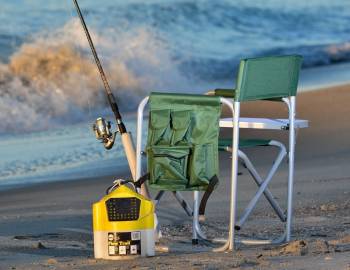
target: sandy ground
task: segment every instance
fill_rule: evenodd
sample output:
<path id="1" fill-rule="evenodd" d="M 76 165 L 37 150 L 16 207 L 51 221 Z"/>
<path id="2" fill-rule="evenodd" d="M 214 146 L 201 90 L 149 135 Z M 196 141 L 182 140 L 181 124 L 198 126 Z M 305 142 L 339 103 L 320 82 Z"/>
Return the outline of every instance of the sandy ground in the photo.
<path id="1" fill-rule="evenodd" d="M 304 93 L 298 96 L 298 117 L 310 120 L 311 128 L 298 132 L 294 201 L 293 241 L 288 244 L 275 246 L 269 245 L 256 247 L 240 246 L 232 253 L 211 253 L 212 244 L 202 243 L 197 246 L 191 246 L 191 219 L 178 206 L 171 194 L 164 196 L 159 206 L 158 212 L 163 234 L 160 244 L 169 246 L 169 252 L 157 252 L 156 257 L 125 261 L 103 261 L 93 259 L 93 243 L 91 229 L 91 204 L 102 196 L 114 177 L 109 177 L 43 184 L 0 192 L 0 269 L 181 269 L 350 269 L 350 168 L 349 164 L 350 148 L 348 117 L 350 113 L 348 102 L 350 98 L 350 85 Z M 226 237 L 228 220 L 229 160 L 228 155 L 224 153 L 220 158 L 221 173 L 220 178 L 221 182 L 208 203 L 207 219 L 203 224 L 203 229 L 209 237 Z M 261 198 L 259 205 L 239 233 L 241 237 L 249 236 L 264 237 L 269 235 L 278 236 L 283 228 L 264 198 Z M 242 166 L 239 181 L 238 208 L 240 214 L 250 197 L 256 190 L 256 186 Z M 286 205 L 285 199 L 287 176 L 287 167 L 285 163 L 269 187 L 282 206 Z M 272 154 L 263 149 L 247 153 L 252 155 L 260 172 L 264 175 L 271 162 Z M 259 112 L 260 104 L 253 103 L 243 106 L 243 116 L 251 116 Z M 274 104 L 270 109 L 261 111 L 267 116 L 276 111 L 281 117 L 286 117 L 286 110 L 278 104 Z M 286 140 L 286 133 L 282 136 L 275 132 L 263 132 L 258 135 L 271 135 L 282 140 Z M 252 135 L 250 131 L 243 131 L 244 136 Z M 187 193 L 185 197 L 189 199 L 191 194 Z M 128 174 L 121 172 L 119 176 Z"/>

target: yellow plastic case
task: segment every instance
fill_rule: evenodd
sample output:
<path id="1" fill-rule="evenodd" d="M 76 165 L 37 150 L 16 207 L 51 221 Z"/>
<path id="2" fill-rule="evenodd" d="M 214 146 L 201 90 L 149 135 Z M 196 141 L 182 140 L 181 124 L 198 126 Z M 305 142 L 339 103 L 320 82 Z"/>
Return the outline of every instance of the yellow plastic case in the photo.
<path id="1" fill-rule="evenodd" d="M 96 259 L 105 259 L 116 260 L 126 258 L 133 258 L 139 256 L 154 256 L 155 250 L 154 245 L 154 205 L 152 201 L 144 197 L 125 185 L 121 185 L 109 194 L 103 197 L 100 201 L 93 204 L 93 221 L 94 243 L 94 254 Z"/>

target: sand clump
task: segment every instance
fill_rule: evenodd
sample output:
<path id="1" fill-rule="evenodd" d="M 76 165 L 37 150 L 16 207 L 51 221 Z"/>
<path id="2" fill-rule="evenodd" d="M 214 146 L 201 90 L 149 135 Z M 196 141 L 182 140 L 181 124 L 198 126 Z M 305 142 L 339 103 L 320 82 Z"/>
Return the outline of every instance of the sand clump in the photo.
<path id="1" fill-rule="evenodd" d="M 350 234 L 345 236 L 344 236 L 338 239 L 328 241 L 329 244 L 332 245 L 346 244 L 350 244 Z"/>
<path id="2" fill-rule="evenodd" d="M 47 264 L 51 265 L 56 264 L 59 262 L 55 259 L 51 258 L 47 260 Z"/>
<path id="3" fill-rule="evenodd" d="M 350 251 L 350 235 L 347 235 L 339 239 L 332 240 L 328 242 L 329 244 L 332 248 L 334 252 L 345 252 Z"/>
<path id="4" fill-rule="evenodd" d="M 338 207 L 337 205 L 333 203 L 328 203 L 330 204 L 323 204 L 320 206 L 320 210 L 323 211 L 328 212 L 335 211 L 339 208 Z"/>
<path id="5" fill-rule="evenodd" d="M 350 235 L 347 235 L 341 238 L 327 241 L 327 240 L 320 239 L 305 241 L 307 240 L 297 240 L 274 248 L 265 254 L 267 256 L 305 256 L 309 254 L 324 254 L 338 252 L 345 252 L 350 251 Z M 261 255 L 257 257 L 263 257 L 262 253 Z"/>
<path id="6" fill-rule="evenodd" d="M 313 241 L 308 243 L 308 250 L 313 254 L 325 254 L 330 252 L 329 246 L 328 242 L 324 240 L 318 240 L 320 239 Z"/>
<path id="7" fill-rule="evenodd" d="M 296 240 L 276 248 L 276 249 L 271 250 L 269 255 L 272 256 L 283 256 L 287 255 L 298 256 L 303 256 L 307 254 L 308 253 L 308 249 L 307 242 L 303 240 Z"/>

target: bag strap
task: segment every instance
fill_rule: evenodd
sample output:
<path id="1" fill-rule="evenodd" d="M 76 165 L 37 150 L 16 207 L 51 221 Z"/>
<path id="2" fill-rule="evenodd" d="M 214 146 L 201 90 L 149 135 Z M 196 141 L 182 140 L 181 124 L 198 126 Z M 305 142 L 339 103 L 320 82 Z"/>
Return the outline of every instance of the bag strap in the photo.
<path id="1" fill-rule="evenodd" d="M 150 174 L 148 173 L 140 177 L 137 181 L 133 183 L 136 188 L 141 188 L 142 184 L 148 180 L 149 180 L 150 176 Z"/>
<path id="2" fill-rule="evenodd" d="M 217 176 L 215 174 L 209 181 L 208 187 L 207 188 L 204 193 L 202 198 L 201 201 L 199 208 L 199 214 L 200 216 L 204 216 L 205 212 L 206 205 L 209 198 L 211 194 L 214 190 L 215 186 L 218 184 L 219 180 Z"/>

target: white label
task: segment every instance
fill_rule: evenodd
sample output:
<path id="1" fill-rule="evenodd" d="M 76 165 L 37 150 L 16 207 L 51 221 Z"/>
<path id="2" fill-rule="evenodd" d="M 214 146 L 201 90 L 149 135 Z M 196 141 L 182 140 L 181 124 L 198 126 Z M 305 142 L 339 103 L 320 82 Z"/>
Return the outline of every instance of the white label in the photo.
<path id="1" fill-rule="evenodd" d="M 141 238 L 140 232 L 136 231 L 135 232 L 131 232 L 131 240 L 140 240 Z"/>
<path id="2" fill-rule="evenodd" d="M 126 246 L 119 246 L 119 255 L 126 255 Z"/>
<path id="3" fill-rule="evenodd" d="M 110 246 L 109 245 L 108 250 L 109 255 L 115 255 L 115 246 Z"/>
<path id="4" fill-rule="evenodd" d="M 131 245 L 130 248 L 130 253 L 133 254 L 137 254 L 137 245 Z"/>

